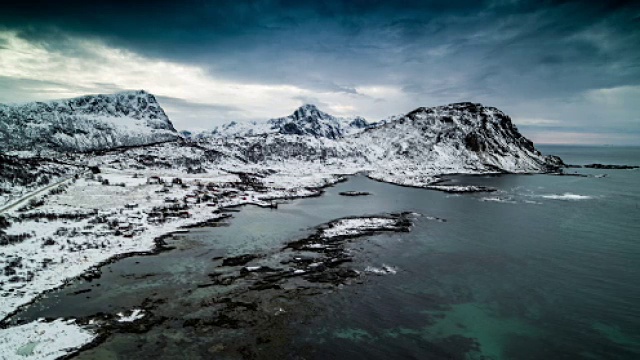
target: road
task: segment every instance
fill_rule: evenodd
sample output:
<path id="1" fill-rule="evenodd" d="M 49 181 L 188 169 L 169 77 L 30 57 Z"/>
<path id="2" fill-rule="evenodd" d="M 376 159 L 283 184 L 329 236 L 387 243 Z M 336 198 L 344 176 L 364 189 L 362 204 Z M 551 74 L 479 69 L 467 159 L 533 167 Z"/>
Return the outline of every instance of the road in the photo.
<path id="1" fill-rule="evenodd" d="M 23 205 L 30 200 L 37 196 L 45 193 L 50 190 L 54 189 L 73 179 L 76 174 L 73 174 L 64 178 L 56 183 L 50 184 L 34 191 L 16 200 L 11 203 L 4 205 L 0 208 L 0 213 L 5 213 L 15 208 Z M 88 170 L 78 173 L 76 173 L 80 176 L 84 175 Z"/>

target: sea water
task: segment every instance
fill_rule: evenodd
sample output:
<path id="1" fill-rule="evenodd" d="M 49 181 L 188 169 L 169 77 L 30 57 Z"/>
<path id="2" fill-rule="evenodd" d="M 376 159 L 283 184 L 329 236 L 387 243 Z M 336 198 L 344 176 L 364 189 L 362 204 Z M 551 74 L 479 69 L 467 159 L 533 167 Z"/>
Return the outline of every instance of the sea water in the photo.
<path id="1" fill-rule="evenodd" d="M 201 300 L 230 290 L 221 287 L 195 290 L 196 284 L 207 283 L 207 274 L 216 270 L 211 258 L 249 253 L 274 253 L 286 242 L 307 236 L 318 225 L 340 217 L 411 211 L 419 214 L 410 233 L 380 234 L 353 242 L 354 267 L 363 274 L 360 282 L 300 300 L 309 305 L 303 320 L 279 323 L 277 331 L 287 328 L 281 342 L 268 345 L 289 358 L 346 359 L 398 358 L 527 359 L 585 358 L 590 359 L 640 359 L 640 170 L 567 169 L 585 176 L 523 175 L 451 176 L 450 183 L 489 186 L 499 190 L 492 193 L 452 194 L 385 184 L 358 175 L 325 191 L 324 196 L 291 201 L 275 210 L 245 207 L 223 226 L 197 229 L 172 241 L 177 249 L 157 255 L 124 259 L 103 267 L 103 277 L 90 283 L 79 281 L 44 298 L 19 315 L 24 319 L 63 316 L 89 316 L 100 311 L 112 313 L 140 306 L 144 298 L 169 298 L 154 311 L 177 321 L 196 314 Z M 78 358 L 211 358 L 212 354 L 201 349 L 222 349 L 226 341 L 214 332 L 204 335 L 167 321 L 146 334 L 116 334 L 100 346 L 82 353 Z M 640 148 L 552 146 L 542 148 L 543 153 L 559 155 L 569 164 L 595 163 L 640 165 Z M 348 190 L 367 191 L 372 195 L 360 197 L 340 197 L 339 192 Z M 382 276 L 364 270 L 391 267 L 396 271 Z"/>

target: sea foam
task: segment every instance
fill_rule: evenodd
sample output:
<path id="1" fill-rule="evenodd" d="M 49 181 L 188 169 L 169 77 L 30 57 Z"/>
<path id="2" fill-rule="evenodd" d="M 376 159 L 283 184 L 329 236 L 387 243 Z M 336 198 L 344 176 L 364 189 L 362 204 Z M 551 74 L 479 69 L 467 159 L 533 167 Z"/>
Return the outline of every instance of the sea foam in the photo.
<path id="1" fill-rule="evenodd" d="M 581 195 L 569 193 L 568 192 L 560 195 L 558 194 L 541 195 L 542 198 L 557 200 L 566 200 L 570 201 L 579 200 L 584 200 L 593 199 L 593 197 L 591 196 Z"/>

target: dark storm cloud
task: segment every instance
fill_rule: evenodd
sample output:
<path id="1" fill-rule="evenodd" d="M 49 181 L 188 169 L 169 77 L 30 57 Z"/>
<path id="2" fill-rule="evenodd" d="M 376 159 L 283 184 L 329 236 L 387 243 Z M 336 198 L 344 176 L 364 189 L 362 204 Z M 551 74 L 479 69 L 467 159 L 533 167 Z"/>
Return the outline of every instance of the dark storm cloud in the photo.
<path id="1" fill-rule="evenodd" d="M 20 36 L 56 50 L 65 49 L 65 36 L 95 38 L 146 56 L 202 66 L 217 78 L 240 82 L 294 86 L 320 93 L 336 93 L 348 96 L 363 96 L 357 89 L 368 86 L 391 86 L 399 89 L 417 106 L 467 100 L 485 102 L 521 116 L 540 117 L 547 115 L 539 110 L 540 104 L 578 102 L 590 90 L 640 85 L 640 4 L 636 1 L 535 1 L 531 0 L 457 1 L 283 1 L 35 1 L 5 4 L 0 12 L 0 28 L 18 31 Z M 584 117 L 566 120 L 571 123 L 593 126 L 602 116 Z M 622 123 L 635 126 L 634 119 Z"/>
<path id="2" fill-rule="evenodd" d="M 420 23 L 449 14 L 470 14 L 481 10 L 482 1 L 402 1 L 353 1 L 185 1 L 126 2 L 110 1 L 99 2 L 77 1 L 16 3 L 4 7 L 0 13 L 0 23 L 11 29 L 18 29 L 23 37 L 43 41 L 54 46 L 62 46 L 60 40 L 65 33 L 102 38 L 117 46 L 122 46 L 151 56 L 210 65 L 212 69 L 234 78 L 259 79 L 272 82 L 306 83 L 315 88 L 318 84 L 317 77 L 326 77 L 326 68 L 335 68 L 335 74 L 349 79 L 371 76 L 376 73 L 367 64 L 382 68 L 387 57 L 384 53 L 402 45 L 421 28 L 411 29 L 410 22 Z M 363 66 L 339 66 L 353 59 Z M 398 33 L 390 34 L 394 29 L 387 26 L 395 27 Z"/>
<path id="3" fill-rule="evenodd" d="M 426 85 L 419 83 L 443 67 L 459 71 L 467 80 L 485 84 L 486 91 L 495 85 L 484 79 L 490 75 L 511 77 L 518 75 L 553 79 L 559 76 L 559 91 L 592 86 L 614 86 L 638 81 L 638 63 L 640 50 L 636 44 L 640 42 L 637 23 L 638 7 L 629 2 L 511 1 L 348 1 L 126 1 L 62 1 L 22 2 L 4 6 L 0 15 L 0 24 L 21 31 L 22 36 L 62 47 L 61 34 L 68 33 L 97 37 L 147 55 L 207 65 L 218 75 L 236 79 L 295 84 L 323 91 L 354 92 L 354 85 L 383 82 L 399 84 L 413 90 Z M 441 58 L 429 50 L 439 46 L 448 47 L 448 55 Z M 597 31 L 602 39 L 589 39 L 585 31 Z M 533 93 L 545 93 L 534 85 L 528 88 Z M 326 86 L 341 79 L 348 85 Z M 612 47 L 602 47 L 600 43 L 611 43 Z"/>

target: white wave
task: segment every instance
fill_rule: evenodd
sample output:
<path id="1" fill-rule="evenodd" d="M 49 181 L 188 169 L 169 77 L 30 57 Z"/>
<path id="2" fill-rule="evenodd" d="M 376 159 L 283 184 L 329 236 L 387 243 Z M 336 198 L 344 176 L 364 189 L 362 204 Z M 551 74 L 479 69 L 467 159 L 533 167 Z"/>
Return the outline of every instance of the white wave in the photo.
<path id="1" fill-rule="evenodd" d="M 556 194 L 542 195 L 541 197 L 546 199 L 561 200 L 573 201 L 578 200 L 586 200 L 593 199 L 593 197 L 591 196 L 581 195 L 570 193 L 566 192 L 568 193 L 560 194 Z"/>
<path id="2" fill-rule="evenodd" d="M 379 268 L 371 266 L 368 266 L 365 268 L 365 272 L 374 274 L 379 275 L 396 274 L 398 270 L 397 267 L 390 266 L 383 263 L 382 267 Z"/>
<path id="3" fill-rule="evenodd" d="M 541 204 L 541 202 L 530 200 L 523 200 L 524 203 L 529 204 L 539 204 L 537 205 Z"/>
<path id="4" fill-rule="evenodd" d="M 517 203 L 510 198 L 492 197 L 483 197 L 479 200 L 487 202 L 491 202 L 510 203 L 514 204 Z"/>

